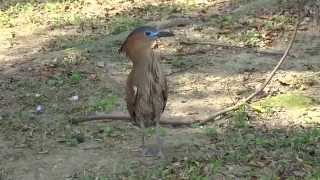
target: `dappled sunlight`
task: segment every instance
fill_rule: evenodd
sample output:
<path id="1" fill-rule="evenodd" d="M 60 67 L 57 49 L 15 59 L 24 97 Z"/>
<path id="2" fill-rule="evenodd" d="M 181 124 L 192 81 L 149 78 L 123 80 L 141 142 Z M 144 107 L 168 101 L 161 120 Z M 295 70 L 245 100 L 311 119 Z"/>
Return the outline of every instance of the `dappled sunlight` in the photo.
<path id="1" fill-rule="evenodd" d="M 84 116 L 91 113 L 127 112 L 124 97 L 125 83 L 131 64 L 126 57 L 118 54 L 118 48 L 130 31 L 138 26 L 184 17 L 191 20 L 192 24 L 176 25 L 169 28 L 176 36 L 158 42 L 154 49 L 159 55 L 169 83 L 169 97 L 167 106 L 161 119 L 167 122 L 189 122 L 200 121 L 250 95 L 265 79 L 282 55 L 290 35 L 295 16 L 290 14 L 269 13 L 267 9 L 254 8 L 257 14 L 239 14 L 246 8 L 256 7 L 261 1 L 256 4 L 252 1 L 226 0 L 156 1 L 90 0 L 37 2 L 39 1 L 14 1 L 1 7 L 0 20 L 0 62 L 0 148 L 0 179 L 12 176 L 16 179 L 35 179 L 35 174 L 46 179 L 73 179 L 77 178 L 98 179 L 108 178 L 155 179 L 191 179 L 203 178 L 214 179 L 235 179 L 241 177 L 255 179 L 271 178 L 275 179 L 319 177 L 319 160 L 320 87 L 319 38 L 308 30 L 300 30 L 292 51 L 287 60 L 261 94 L 252 102 L 206 125 L 171 126 L 167 124 L 161 128 L 167 159 L 162 165 L 157 159 L 142 157 L 140 152 L 141 130 L 129 123 L 123 121 L 91 122 L 74 125 L 68 121 L 73 118 Z M 148 132 L 148 144 L 153 145 L 154 129 L 150 128 Z M 39 106 L 44 108 L 37 112 Z"/>

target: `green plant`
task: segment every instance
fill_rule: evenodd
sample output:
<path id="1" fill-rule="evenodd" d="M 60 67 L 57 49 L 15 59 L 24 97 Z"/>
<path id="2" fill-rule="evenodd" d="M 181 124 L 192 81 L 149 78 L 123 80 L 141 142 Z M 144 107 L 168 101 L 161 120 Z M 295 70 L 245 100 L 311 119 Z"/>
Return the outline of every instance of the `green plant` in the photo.
<path id="1" fill-rule="evenodd" d="M 148 136 L 151 136 L 155 134 L 156 132 L 156 128 L 150 127 L 152 128 L 147 128 L 147 131 L 146 132 Z M 166 129 L 161 127 L 159 128 L 160 136 L 165 136 L 167 133 Z"/>
<path id="2" fill-rule="evenodd" d="M 187 61 L 186 63 L 185 59 L 182 59 L 178 57 L 178 58 L 173 60 L 170 62 L 173 67 L 177 68 L 181 68 L 187 65 Z"/>
<path id="3" fill-rule="evenodd" d="M 119 16 L 114 18 L 113 18 L 110 24 L 110 30 L 111 34 L 118 34 L 127 31 L 136 27 L 143 24 L 143 21 L 141 19 L 137 19 L 126 16 Z"/>
<path id="4" fill-rule="evenodd" d="M 71 83 L 77 84 L 81 81 L 83 77 L 81 73 L 77 71 L 74 71 L 70 74 L 72 75 L 68 78 L 71 80 Z"/>
<path id="5" fill-rule="evenodd" d="M 217 130 L 214 128 L 212 128 L 208 127 L 204 129 L 205 134 L 209 137 L 216 137 L 218 134 Z"/>
<path id="6" fill-rule="evenodd" d="M 248 123 L 249 117 L 247 112 L 246 111 L 246 105 L 242 105 L 238 110 L 233 113 L 233 118 L 235 123 L 235 127 L 238 128 L 244 128 L 248 127 L 249 124 Z"/>
<path id="7" fill-rule="evenodd" d="M 94 99 L 95 102 L 91 102 L 92 106 L 91 104 L 90 111 L 106 111 L 108 112 L 114 109 L 116 105 L 116 104 L 118 101 L 118 97 L 114 95 L 110 95 L 102 99 Z"/>
<path id="8" fill-rule="evenodd" d="M 107 137 L 111 137 L 115 135 L 115 129 L 113 127 L 107 126 L 106 128 L 105 126 L 103 133 L 104 131 L 104 133 Z"/>
<path id="9" fill-rule="evenodd" d="M 72 132 L 68 133 L 68 134 L 65 139 L 66 144 L 70 146 L 77 146 L 79 144 L 84 142 L 85 140 L 84 134 L 80 132 L 81 133 L 77 133 Z"/>
<path id="10" fill-rule="evenodd" d="M 56 75 L 58 76 L 54 76 L 47 80 L 46 82 L 49 86 L 62 87 L 60 86 L 64 85 L 65 81 L 64 77 L 60 75 Z"/>
<path id="11" fill-rule="evenodd" d="M 220 160 L 213 160 L 212 159 L 211 164 L 212 169 L 211 169 L 213 174 L 215 174 L 219 173 L 220 170 L 222 166 L 222 161 Z"/>
<path id="12" fill-rule="evenodd" d="M 79 179 L 81 180 L 109 180 L 109 178 L 105 176 L 97 176 L 87 175 L 89 176 L 84 176 Z"/>
<path id="13" fill-rule="evenodd" d="M 314 100 L 311 98 L 300 94 L 292 93 L 288 93 L 286 94 L 282 94 L 271 97 L 269 97 L 263 100 L 253 103 L 252 106 L 253 107 L 258 110 L 262 112 L 268 112 L 272 111 L 273 108 L 280 107 L 288 109 L 295 110 L 304 109 L 310 107 L 315 104 Z"/>

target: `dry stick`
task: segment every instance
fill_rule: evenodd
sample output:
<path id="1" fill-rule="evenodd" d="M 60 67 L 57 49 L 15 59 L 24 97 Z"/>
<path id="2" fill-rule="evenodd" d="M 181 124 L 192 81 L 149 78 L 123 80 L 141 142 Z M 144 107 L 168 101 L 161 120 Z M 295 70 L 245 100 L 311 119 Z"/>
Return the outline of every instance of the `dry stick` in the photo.
<path id="1" fill-rule="evenodd" d="M 128 115 L 116 115 L 106 114 L 102 114 L 100 115 L 94 115 L 83 117 L 78 118 L 74 118 L 70 120 L 72 124 L 76 124 L 85 122 L 103 120 L 107 120 L 114 121 L 112 120 L 130 121 L 131 119 L 132 118 Z M 160 120 L 160 124 L 166 125 L 179 126 L 184 126 L 193 124 L 200 121 L 190 121 L 188 122 L 178 121 L 162 120 L 164 119 Z M 108 122 L 110 121 L 105 121 Z"/>
<path id="2" fill-rule="evenodd" d="M 263 91 L 263 90 L 269 83 L 279 68 L 281 66 L 288 55 L 291 49 L 296 38 L 296 36 L 300 22 L 299 19 L 295 27 L 294 33 L 290 42 L 287 48 L 282 57 L 269 76 L 263 84 L 252 94 L 246 98 L 235 105 L 222 110 L 215 113 L 209 117 L 199 123 L 202 125 L 214 120 L 218 117 L 226 113 L 237 109 L 241 106 L 250 101 L 256 96 Z"/>
<path id="3" fill-rule="evenodd" d="M 149 23 L 146 25 L 155 26 L 159 29 L 167 29 L 172 27 L 181 26 L 185 26 L 189 24 L 194 24 L 197 19 L 195 18 L 190 17 L 188 18 L 175 18 L 162 21 L 154 23 Z"/>
<path id="4" fill-rule="evenodd" d="M 121 115 L 123 116 L 115 115 L 107 114 L 104 114 L 100 115 L 94 115 L 83 117 L 75 118 L 71 119 L 71 123 L 74 124 L 76 124 L 84 122 L 99 120 L 120 120 L 129 121 L 130 119 L 129 115 Z"/>
<path id="5" fill-rule="evenodd" d="M 235 49 L 244 50 L 248 50 L 255 53 L 259 54 L 275 56 L 283 55 L 283 54 L 279 52 L 272 52 L 264 51 L 256 49 L 246 46 L 240 46 L 224 44 L 219 44 L 211 42 L 197 42 L 183 41 L 179 43 L 183 45 L 197 45 L 195 44 L 202 45 L 207 45 L 211 46 L 220 47 L 224 49 Z"/>
<path id="6" fill-rule="evenodd" d="M 174 71 L 167 74 L 166 75 L 166 76 L 170 76 L 176 74 L 181 73 L 193 68 L 194 67 L 198 65 L 201 65 L 201 63 L 196 63 L 194 64 L 188 66 L 188 67 L 180 69 L 181 70 Z"/>
<path id="7" fill-rule="evenodd" d="M 228 112 L 238 109 L 238 108 L 251 100 L 257 95 L 262 92 L 264 88 L 268 85 L 271 80 L 288 55 L 291 49 L 296 38 L 296 36 L 300 22 L 299 20 L 295 26 L 295 30 L 292 38 L 287 48 L 282 57 L 269 76 L 263 84 L 252 94 L 237 104 L 233 106 L 224 109 L 215 113 L 209 117 L 203 120 L 190 121 L 188 122 L 161 120 L 160 123 L 162 124 L 166 124 L 175 126 L 188 125 L 199 123 L 201 125 L 205 124 L 209 122 L 217 119 Z M 127 115 L 120 116 L 118 115 L 105 114 L 103 115 L 96 115 L 85 117 L 74 119 L 70 121 L 75 124 L 83 122 L 91 121 L 96 120 L 121 120 L 130 121 L 131 118 Z"/>

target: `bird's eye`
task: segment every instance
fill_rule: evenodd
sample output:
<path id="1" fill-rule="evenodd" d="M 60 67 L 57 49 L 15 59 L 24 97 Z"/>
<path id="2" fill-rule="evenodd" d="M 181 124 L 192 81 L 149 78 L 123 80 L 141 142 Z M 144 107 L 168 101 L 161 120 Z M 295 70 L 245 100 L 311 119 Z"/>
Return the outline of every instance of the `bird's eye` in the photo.
<path id="1" fill-rule="evenodd" d="M 146 34 L 144 35 L 150 36 L 152 34 L 150 33 L 152 32 L 148 31 L 144 33 Z"/>

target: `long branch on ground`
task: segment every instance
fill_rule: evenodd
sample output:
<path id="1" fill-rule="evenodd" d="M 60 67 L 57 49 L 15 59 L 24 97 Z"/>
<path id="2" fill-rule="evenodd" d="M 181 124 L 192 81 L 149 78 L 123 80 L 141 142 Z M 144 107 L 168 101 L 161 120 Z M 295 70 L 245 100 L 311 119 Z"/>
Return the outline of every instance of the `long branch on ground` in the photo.
<path id="1" fill-rule="evenodd" d="M 285 60 L 289 53 L 289 52 L 291 49 L 296 38 L 297 33 L 300 22 L 299 20 L 298 20 L 295 26 L 294 32 L 286 50 L 285 51 L 282 57 L 279 61 L 277 65 L 275 66 L 273 70 L 263 84 L 261 84 L 259 88 L 256 91 L 246 98 L 245 98 L 235 105 L 224 109 L 215 113 L 204 120 L 200 122 L 200 124 L 204 124 L 206 123 L 214 120 L 220 116 L 228 112 L 233 111 L 237 109 L 241 106 L 249 102 L 255 97 L 262 92 L 265 88 L 270 82 Z"/>

